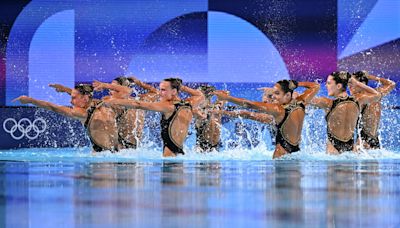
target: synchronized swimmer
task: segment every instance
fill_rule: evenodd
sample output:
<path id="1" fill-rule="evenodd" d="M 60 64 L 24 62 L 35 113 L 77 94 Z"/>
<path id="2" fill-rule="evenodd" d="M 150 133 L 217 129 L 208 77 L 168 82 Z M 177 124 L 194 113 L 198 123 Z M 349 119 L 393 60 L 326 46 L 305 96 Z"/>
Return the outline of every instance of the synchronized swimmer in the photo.
<path id="1" fill-rule="evenodd" d="M 327 154 L 339 154 L 345 151 L 357 151 L 357 145 L 361 145 L 367 149 L 380 149 L 378 131 L 381 113 L 381 98 L 391 92 L 396 85 L 393 81 L 371 75 L 364 71 L 360 71 L 353 74 L 343 71 L 330 73 L 327 78 L 326 86 L 329 96 L 335 98 L 315 97 L 321 86 L 315 82 L 299 82 L 292 80 L 282 80 L 277 82 L 273 88 L 259 88 L 264 91 L 262 102 L 229 96 L 229 91 L 216 90 L 213 86 L 205 85 L 195 89 L 182 85 L 182 80 L 178 78 L 168 78 L 161 81 L 159 90 L 152 86 L 141 81 L 135 77 L 118 77 L 110 83 L 94 81 L 92 85 L 81 84 L 72 89 L 59 84 L 52 84 L 48 86 L 55 88 L 57 92 L 64 92 L 70 94 L 72 107 L 62 106 L 25 96 L 18 97 L 13 101 L 19 101 L 23 104 L 29 103 L 41 108 L 47 109 L 68 117 L 79 120 L 85 127 L 95 152 L 108 150 L 114 152 L 124 149 L 140 147 L 144 127 L 146 111 L 160 112 L 162 116 L 160 121 L 161 135 L 163 142 L 163 156 L 167 157 L 185 153 L 183 147 L 192 119 L 195 119 L 196 139 L 196 150 L 200 152 L 207 152 L 220 149 L 221 143 L 221 136 L 222 116 L 241 117 L 257 121 L 267 125 L 275 139 L 275 150 L 272 158 L 277 158 L 300 150 L 301 136 L 303 124 L 306 113 L 306 106 L 311 105 L 325 110 L 327 126 Z M 224 107 L 226 102 L 231 102 L 246 108 L 246 110 L 227 111 Z M 93 91 L 110 90 L 109 95 L 99 100 L 93 98 Z M 132 96 L 132 85 L 137 85 L 148 92 Z M 375 89 L 368 86 L 368 80 L 378 81 L 382 86 Z M 184 92 L 190 95 L 186 100 L 179 97 L 179 92 Z M 301 95 L 294 90 L 299 87 L 306 87 L 305 91 Z M 213 95 L 217 97 L 216 101 L 212 102 Z M 350 95 L 346 92 L 349 85 Z"/>

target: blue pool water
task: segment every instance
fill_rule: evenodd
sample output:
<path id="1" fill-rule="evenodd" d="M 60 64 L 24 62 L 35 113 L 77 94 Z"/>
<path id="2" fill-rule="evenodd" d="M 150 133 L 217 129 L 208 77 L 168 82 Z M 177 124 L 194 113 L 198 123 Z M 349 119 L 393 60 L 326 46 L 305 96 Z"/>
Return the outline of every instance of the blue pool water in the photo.
<path id="1" fill-rule="evenodd" d="M 322 152 L 305 151 L 276 160 L 271 159 L 272 151 L 256 149 L 228 151 L 224 153 L 198 154 L 190 151 L 187 156 L 174 158 L 162 158 L 160 151 L 149 149 L 123 151 L 119 154 L 104 153 L 92 155 L 89 148 L 71 149 L 35 149 L 0 151 L 1 187 L 1 227 L 57 227 L 123 226 L 131 227 L 224 227 L 400 227 L 400 156 L 397 151 L 384 150 L 365 152 L 357 155 L 348 153 L 337 156 L 326 155 Z"/>

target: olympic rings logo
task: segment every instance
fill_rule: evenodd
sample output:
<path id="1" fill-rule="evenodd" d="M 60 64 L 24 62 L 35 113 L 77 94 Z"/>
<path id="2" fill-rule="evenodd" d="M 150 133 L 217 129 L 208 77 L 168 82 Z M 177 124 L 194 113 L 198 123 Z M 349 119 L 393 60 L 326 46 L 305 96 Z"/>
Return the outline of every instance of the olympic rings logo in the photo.
<path id="1" fill-rule="evenodd" d="M 32 140 L 38 138 L 39 134 L 43 133 L 46 130 L 47 126 L 46 122 L 43 118 L 39 118 L 35 119 L 32 123 L 28 118 L 23 118 L 18 121 L 13 118 L 7 118 L 3 123 L 3 128 L 6 132 L 10 134 L 13 139 L 18 140 L 22 139 L 25 135 L 28 139 Z"/>

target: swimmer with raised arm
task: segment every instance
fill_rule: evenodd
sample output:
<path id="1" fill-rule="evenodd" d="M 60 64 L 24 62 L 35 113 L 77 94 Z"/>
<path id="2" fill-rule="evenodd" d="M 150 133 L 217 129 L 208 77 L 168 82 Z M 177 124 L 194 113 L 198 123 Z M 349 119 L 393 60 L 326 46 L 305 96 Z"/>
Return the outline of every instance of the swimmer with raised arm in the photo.
<path id="1" fill-rule="evenodd" d="M 139 145 L 142 138 L 143 131 L 144 127 L 145 117 L 145 111 L 136 109 L 129 109 L 119 106 L 113 106 L 113 108 L 116 113 L 116 120 L 118 128 L 118 133 L 119 149 L 128 149 L 130 148 L 135 149 Z M 121 76 L 116 78 L 110 83 L 105 83 L 97 81 L 94 81 L 93 84 L 95 90 L 101 90 L 108 89 L 110 96 L 106 96 L 101 99 L 104 100 L 108 100 L 113 98 L 118 99 L 134 99 L 131 97 L 132 91 L 131 87 L 134 81 L 136 81 L 137 85 L 146 87 L 147 84 L 142 82 L 134 77 L 134 79 Z M 156 98 L 156 94 L 154 94 L 155 88 L 150 86 L 151 88 L 149 93 L 137 95 L 137 98 L 144 101 L 154 101 Z"/>
<path id="2" fill-rule="evenodd" d="M 372 102 L 372 103 L 361 106 L 361 118 L 359 124 L 360 130 L 360 134 L 358 140 L 358 145 L 362 144 L 363 148 L 368 149 L 380 149 L 380 143 L 378 135 L 378 131 L 380 122 L 382 108 L 381 99 L 376 102 Z M 396 84 L 391 80 L 375 76 L 369 74 L 365 71 L 357 71 L 359 72 L 353 73 L 353 77 L 358 81 L 368 86 L 368 81 L 370 80 L 379 82 L 381 86 L 374 89 L 381 94 L 381 98 L 387 95 L 395 88 Z M 357 87 L 349 86 L 350 91 L 353 96 L 363 92 Z"/>
<path id="3" fill-rule="evenodd" d="M 182 80 L 178 78 L 168 78 L 161 81 L 159 94 L 160 98 L 160 102 L 148 102 L 124 99 L 112 99 L 105 102 L 111 105 L 120 105 L 129 108 L 148 110 L 162 113 L 160 124 L 161 126 L 161 136 L 163 140 L 163 156 L 175 156 L 179 154 L 184 154 L 183 145 L 188 133 L 188 129 L 192 119 L 193 115 L 192 109 L 196 109 L 200 103 L 204 101 L 204 96 L 202 92 L 182 85 Z M 179 99 L 179 91 L 188 93 L 192 96 L 185 100 Z"/>
<path id="4" fill-rule="evenodd" d="M 314 106 L 324 109 L 326 113 L 327 129 L 327 146 L 326 150 L 328 154 L 339 154 L 345 151 L 354 151 L 354 134 L 360 112 L 360 108 L 371 103 L 379 101 L 381 96 L 377 91 L 366 85 L 355 80 L 348 72 L 341 71 L 339 72 L 333 72 L 328 76 L 326 84 L 328 95 L 334 97 L 333 99 L 322 97 L 313 99 L 311 103 Z M 359 89 L 360 93 L 350 96 L 347 93 L 346 89 L 348 84 L 352 87 Z"/>
<path id="5" fill-rule="evenodd" d="M 293 80 L 281 80 L 274 85 L 273 96 L 274 103 L 269 103 L 252 101 L 240 98 L 236 98 L 217 91 L 214 94 L 220 99 L 235 103 L 244 107 L 258 110 L 272 116 L 276 123 L 277 130 L 276 141 L 276 147 L 274 153 L 273 158 L 278 158 L 284 155 L 295 152 L 300 150 L 299 146 L 301 137 L 301 133 L 305 114 L 305 107 L 318 92 L 320 87 L 318 83 L 308 82 L 297 82 Z M 296 98 L 293 98 L 293 91 L 299 86 L 307 88 L 305 92 Z"/>
<path id="6" fill-rule="evenodd" d="M 117 151 L 118 149 L 118 141 L 117 128 L 115 120 L 115 113 L 108 108 L 102 108 L 98 101 L 94 101 L 93 97 L 93 86 L 81 84 L 74 87 L 76 88 L 70 90 L 72 107 L 62 106 L 45 101 L 39 100 L 26 96 L 20 96 L 13 101 L 19 101 L 23 104 L 32 104 L 38 107 L 53 111 L 70 118 L 77 119 L 85 126 L 93 147 L 93 151 L 99 152 L 104 150 Z"/>
<path id="7" fill-rule="evenodd" d="M 209 152 L 213 150 L 219 150 L 221 143 L 221 129 L 222 115 L 218 113 L 212 112 L 215 110 L 220 110 L 223 108 L 225 101 L 216 100 L 214 103 L 210 100 L 213 96 L 212 92 L 216 91 L 215 90 L 215 86 L 206 85 L 204 86 L 200 86 L 200 91 L 205 95 L 205 99 L 194 112 L 196 119 L 195 123 L 196 137 L 196 148 L 201 152 Z"/>

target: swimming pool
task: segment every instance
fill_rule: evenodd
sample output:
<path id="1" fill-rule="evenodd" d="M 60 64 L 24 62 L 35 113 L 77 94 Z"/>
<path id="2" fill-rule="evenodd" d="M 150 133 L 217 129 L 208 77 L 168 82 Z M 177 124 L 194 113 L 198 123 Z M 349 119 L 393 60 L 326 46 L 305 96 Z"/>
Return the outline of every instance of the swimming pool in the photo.
<path id="1" fill-rule="evenodd" d="M 266 227 L 274 226 L 283 227 L 396 227 L 400 225 L 400 162 L 398 152 L 382 150 L 371 152 L 364 152 L 360 155 L 344 154 L 337 156 L 326 155 L 322 152 L 302 152 L 288 156 L 280 160 L 271 160 L 272 151 L 254 149 L 229 151 L 222 153 L 214 152 L 206 155 L 189 152 L 187 156 L 167 159 L 162 158 L 160 151 L 149 149 L 123 151 L 119 154 L 104 153 L 92 155 L 89 148 L 73 149 L 37 149 L 32 149 L 0 151 L 2 211 L 1 226 L 80 227 L 94 226 L 175 227 L 229 227 L 233 226 Z"/>

